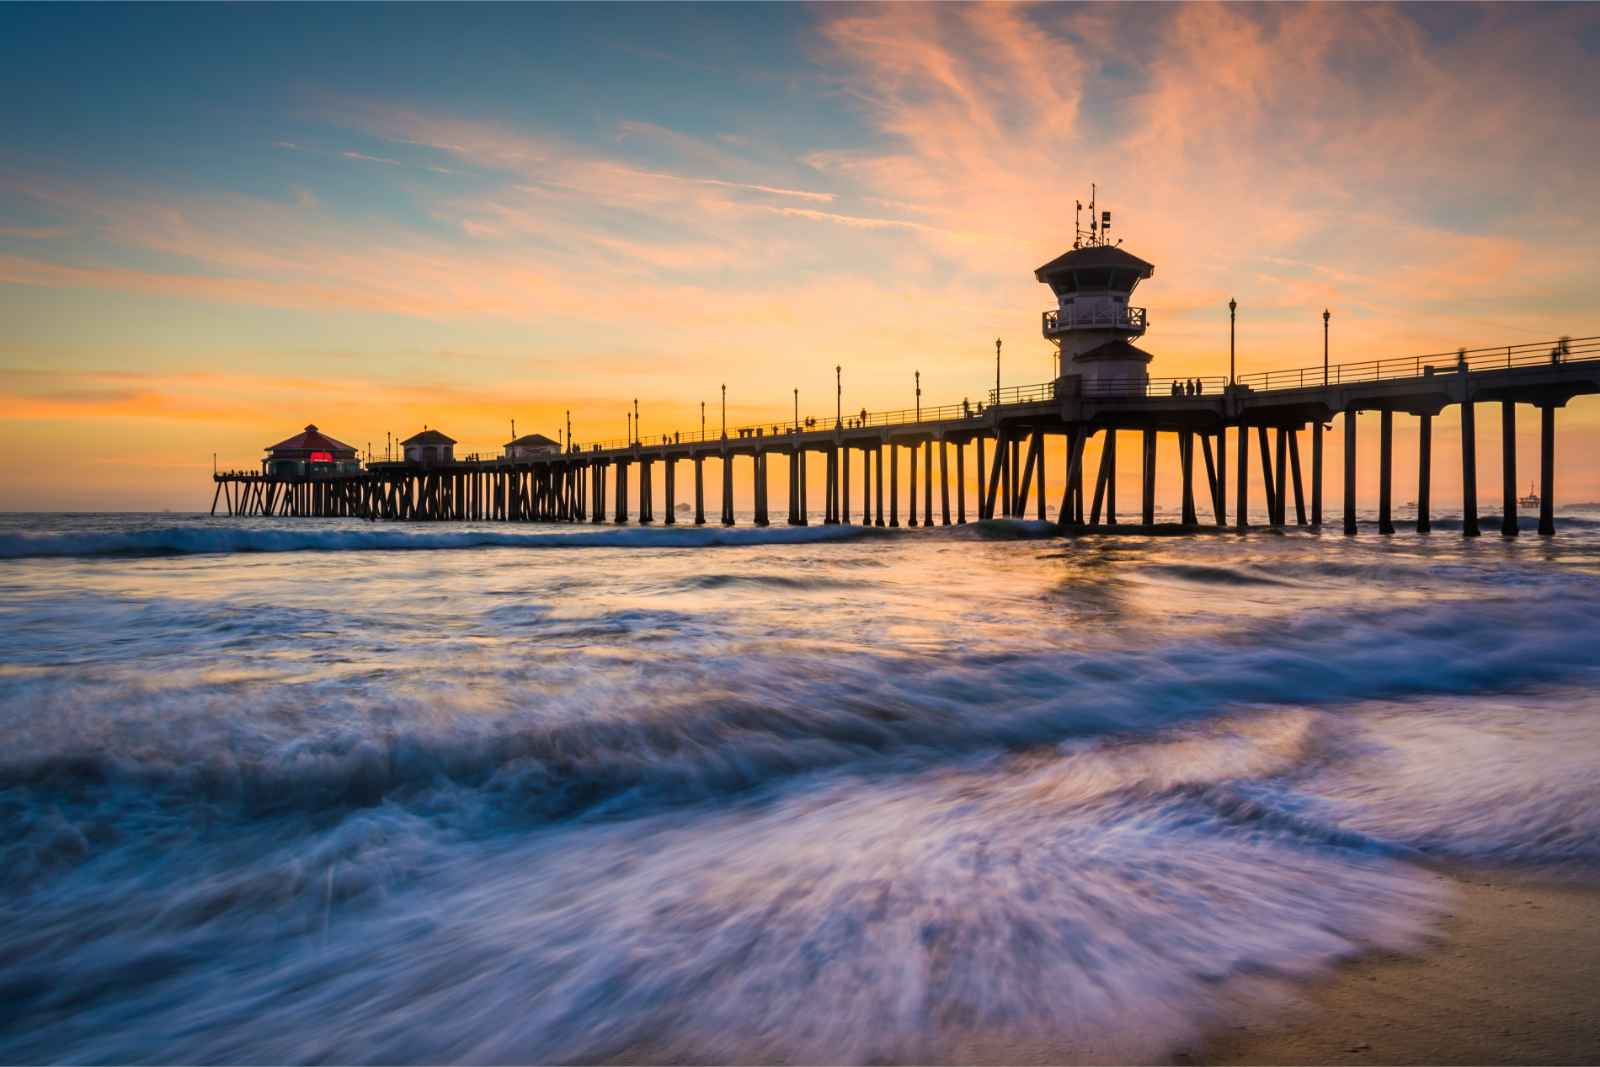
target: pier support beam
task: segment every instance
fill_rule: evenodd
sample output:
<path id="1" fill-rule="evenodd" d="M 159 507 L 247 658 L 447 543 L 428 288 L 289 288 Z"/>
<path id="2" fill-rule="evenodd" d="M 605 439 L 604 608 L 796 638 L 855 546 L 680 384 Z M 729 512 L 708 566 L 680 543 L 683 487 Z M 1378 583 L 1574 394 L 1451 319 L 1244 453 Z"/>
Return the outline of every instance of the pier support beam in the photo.
<path id="1" fill-rule="evenodd" d="M 1393 417 L 1392 411 L 1386 408 L 1380 414 L 1380 481 L 1378 526 L 1380 534 L 1393 534 L 1395 530 L 1392 519 Z"/>
<path id="2" fill-rule="evenodd" d="M 1142 496 L 1141 519 L 1146 527 L 1154 524 L 1156 458 L 1157 434 L 1155 430 L 1146 428 L 1142 434 L 1142 463 L 1141 482 Z"/>
<path id="3" fill-rule="evenodd" d="M 1416 501 L 1416 529 L 1418 533 L 1426 533 L 1431 531 L 1430 505 L 1431 487 L 1431 440 L 1432 414 L 1424 413 L 1419 418 L 1419 454 L 1418 487 Z"/>
<path id="4" fill-rule="evenodd" d="M 875 474 L 876 485 L 875 510 L 875 525 L 879 527 L 885 526 L 884 505 L 884 464 L 883 443 L 879 442 L 875 448 L 875 460 L 873 465 Z"/>
<path id="5" fill-rule="evenodd" d="M 1320 417 L 1312 423 L 1311 518 L 1312 529 L 1320 529 L 1322 524 L 1323 508 L 1323 424 Z"/>
<path id="6" fill-rule="evenodd" d="M 1242 532 L 1248 529 L 1248 482 L 1249 428 L 1242 423 L 1238 426 L 1237 443 L 1236 525 L 1238 530 Z"/>
<path id="7" fill-rule="evenodd" d="M 1347 408 L 1344 412 L 1344 474 L 1343 533 L 1348 536 L 1354 536 L 1357 532 L 1356 511 L 1356 411 L 1352 408 Z"/>
<path id="8" fill-rule="evenodd" d="M 734 508 L 732 455 L 726 449 L 722 453 L 721 476 L 722 489 L 721 498 L 721 521 L 724 526 L 734 526 Z"/>
<path id="9" fill-rule="evenodd" d="M 850 524 L 850 506 L 849 502 L 850 486 L 850 477 L 849 448 L 848 444 L 840 444 L 838 453 L 840 483 L 839 502 L 839 521 L 844 524 Z"/>
<path id="10" fill-rule="evenodd" d="M 768 509 L 769 487 L 767 472 L 767 452 L 758 450 L 753 457 L 754 524 L 759 527 L 767 527 L 770 523 Z"/>
<path id="11" fill-rule="evenodd" d="M 890 513 L 889 526 L 898 528 L 899 524 L 898 467 L 898 446 L 890 441 L 889 445 L 890 461 Z"/>
<path id="12" fill-rule="evenodd" d="M 1540 405 L 1541 429 L 1540 484 L 1540 514 L 1538 532 L 1541 536 L 1553 536 L 1555 532 L 1553 520 L 1553 485 L 1555 426 L 1555 408 L 1553 404 Z"/>
<path id="13" fill-rule="evenodd" d="M 615 522 L 619 524 L 625 524 L 628 520 L 627 487 L 627 462 L 623 460 L 618 460 L 616 466 Z M 520 503 L 517 510 L 517 516 L 521 517 Z M 520 485 L 520 474 L 514 475 Z"/>
<path id="14" fill-rule="evenodd" d="M 874 449 L 868 446 L 862 448 L 863 469 L 862 476 L 862 525 L 867 526 L 873 525 L 873 510 L 871 500 L 873 457 Z"/>
<path id="15" fill-rule="evenodd" d="M 1202 432 L 1199 437 L 1206 470 L 1208 486 L 1215 523 L 1218 527 L 1226 527 L 1225 488 L 1226 471 L 1222 449 L 1225 441 L 1225 430 L 1218 432 L 1217 438 L 1219 445 L 1218 454 L 1214 459 L 1211 444 L 1211 434 Z"/>
<path id="16" fill-rule="evenodd" d="M 957 523 L 962 524 L 967 523 L 964 460 L 965 448 L 965 442 L 958 442 L 956 446 L 956 479 L 957 501 Z"/>
<path id="17" fill-rule="evenodd" d="M 695 483 L 694 494 L 694 524 L 698 526 L 705 524 L 703 465 L 703 457 L 697 455 L 694 459 L 694 479 Z"/>
<path id="18" fill-rule="evenodd" d="M 1275 489 L 1276 479 L 1276 470 L 1270 448 L 1268 432 L 1266 426 L 1258 426 L 1257 431 L 1258 444 L 1260 451 L 1264 493 L 1268 516 L 1268 525 L 1274 528 L 1281 527 L 1280 500 Z"/>
<path id="19" fill-rule="evenodd" d="M 808 525 L 807 455 L 804 448 L 797 448 L 797 460 L 799 471 L 798 503 L 799 511 L 799 525 L 804 526 Z"/>
<path id="20" fill-rule="evenodd" d="M 946 526 L 951 524 L 948 459 L 948 442 L 941 436 L 939 442 L 939 476 L 941 492 L 941 514 L 942 524 Z"/>
<path id="21" fill-rule="evenodd" d="M 1298 445 L 1299 435 L 1299 427 L 1288 431 L 1286 436 L 1296 512 L 1296 526 L 1305 527 L 1307 522 L 1300 456 Z"/>
<path id="22" fill-rule="evenodd" d="M 676 496 L 675 481 L 676 459 L 670 456 L 663 459 L 663 465 L 665 501 L 665 510 L 663 521 L 665 525 L 676 525 Z"/>
<path id="23" fill-rule="evenodd" d="M 933 509 L 933 442 L 931 438 L 923 444 L 924 474 L 924 495 L 923 526 L 934 526 Z"/>
<path id="24" fill-rule="evenodd" d="M 1513 537 L 1518 535 L 1515 417 L 1515 401 L 1505 399 L 1502 403 L 1502 435 L 1503 511 L 1501 532 L 1503 536 Z"/>
<path id="25" fill-rule="evenodd" d="M 652 474 L 653 461 L 644 457 L 640 462 L 640 476 L 638 521 L 640 525 L 646 525 L 652 523 L 654 519 L 653 508 L 653 497 Z"/>
<path id="26" fill-rule="evenodd" d="M 981 433 L 976 436 L 976 453 L 978 482 L 977 489 L 977 498 L 978 518 L 981 522 L 988 517 L 985 508 L 985 438 Z"/>
<path id="27" fill-rule="evenodd" d="M 1035 432 L 1034 447 L 1037 456 L 1036 469 L 1037 476 L 1036 497 L 1036 520 L 1043 522 L 1046 518 L 1045 436 L 1043 430 Z M 1066 490 L 1070 493 L 1070 482 Z"/>
<path id="28" fill-rule="evenodd" d="M 908 489 L 908 527 L 914 527 L 918 526 L 917 513 L 917 503 L 918 491 L 917 476 L 919 447 L 914 441 L 908 449 Z"/>
<path id="29" fill-rule="evenodd" d="M 1082 460 L 1087 438 L 1087 429 L 1080 424 L 1069 432 L 1067 443 L 1067 465 L 1065 473 L 1063 497 L 1057 518 L 1057 527 L 1082 523 L 1081 507 L 1082 487 L 1081 473 L 1082 469 Z"/>
<path id="30" fill-rule="evenodd" d="M 1197 524 L 1197 519 L 1194 496 L 1193 473 L 1193 451 L 1194 435 L 1192 431 L 1184 430 L 1179 435 L 1179 452 L 1181 483 L 1181 523 L 1190 526 Z"/>
<path id="31" fill-rule="evenodd" d="M 1464 537 L 1476 537 L 1480 535 L 1477 506 L 1475 431 L 1475 419 L 1474 404 L 1463 373 L 1464 396 L 1461 407 L 1462 445 L 1462 533 Z"/>

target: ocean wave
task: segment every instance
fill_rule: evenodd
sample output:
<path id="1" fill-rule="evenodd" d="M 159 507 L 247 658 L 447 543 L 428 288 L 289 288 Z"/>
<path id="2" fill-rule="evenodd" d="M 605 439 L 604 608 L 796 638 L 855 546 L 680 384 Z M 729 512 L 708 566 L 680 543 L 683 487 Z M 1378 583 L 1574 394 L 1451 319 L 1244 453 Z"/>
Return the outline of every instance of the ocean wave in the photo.
<path id="1" fill-rule="evenodd" d="M 0 679 L 0 723 L 16 740 L 0 758 L 0 790 L 21 788 L 55 796 L 132 788 L 229 806 L 245 816 L 415 801 L 444 784 L 479 790 L 499 798 L 504 817 L 549 822 L 585 815 L 621 817 L 748 792 L 798 775 L 852 768 L 861 773 L 890 773 L 1105 734 L 1131 735 L 1244 707 L 1336 707 L 1370 700 L 1508 692 L 1591 677 L 1594 598 L 1569 594 L 1548 599 L 1454 602 L 1391 610 L 1376 620 L 1311 617 L 1139 648 L 1053 648 L 926 657 L 750 647 L 716 654 L 662 652 L 647 671 L 619 675 L 572 665 L 536 684 L 514 663 L 515 679 L 476 678 L 473 689 L 495 686 L 496 703 L 440 691 L 419 699 L 408 682 L 398 691 L 374 684 L 140 686 L 22 675 Z M 116 706 L 115 731 L 107 736 L 102 708 Z"/>
<path id="2" fill-rule="evenodd" d="M 880 530 L 855 526 L 757 527 L 570 527 L 534 530 L 451 530 L 386 527 L 354 528 L 270 528 L 211 525 L 166 527 L 128 531 L 0 535 L 0 558 L 67 557 L 151 557 L 208 554 L 360 551 L 423 551 L 488 548 L 689 548 L 817 543 L 886 535 Z"/>

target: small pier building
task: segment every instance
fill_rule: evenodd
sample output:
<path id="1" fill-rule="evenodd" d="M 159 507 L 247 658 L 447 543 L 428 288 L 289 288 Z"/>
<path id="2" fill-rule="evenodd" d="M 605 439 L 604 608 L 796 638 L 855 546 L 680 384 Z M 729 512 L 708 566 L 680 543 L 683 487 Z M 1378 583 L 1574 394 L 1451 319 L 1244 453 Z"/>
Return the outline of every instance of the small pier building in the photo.
<path id="1" fill-rule="evenodd" d="M 530 459 L 543 456 L 553 456 L 560 453 L 561 448 L 558 442 L 538 433 L 531 433 L 516 438 L 503 446 L 505 459 L 515 461 Z"/>
<path id="2" fill-rule="evenodd" d="M 424 428 L 424 430 L 401 442 L 405 462 L 412 465 L 431 466 L 441 464 L 449 464 L 454 462 L 453 448 L 457 442 L 452 438 L 435 429 Z"/>
<path id="3" fill-rule="evenodd" d="M 356 449 L 321 433 L 315 424 L 308 424 L 302 433 L 267 448 L 263 464 L 263 474 L 280 477 L 299 477 L 316 474 L 352 473 L 360 471 L 360 464 Z"/>

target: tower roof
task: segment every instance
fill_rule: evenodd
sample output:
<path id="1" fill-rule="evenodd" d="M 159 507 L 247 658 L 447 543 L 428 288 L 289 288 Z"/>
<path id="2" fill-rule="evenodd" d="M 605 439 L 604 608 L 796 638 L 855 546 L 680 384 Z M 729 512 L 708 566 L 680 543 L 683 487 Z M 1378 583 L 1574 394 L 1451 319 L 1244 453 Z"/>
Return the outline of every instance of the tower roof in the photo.
<path id="1" fill-rule="evenodd" d="M 1148 364 L 1153 359 L 1152 355 L 1136 347 L 1124 340 L 1116 339 L 1104 343 L 1089 350 L 1078 354 L 1071 358 L 1076 362 L 1107 360 L 1138 360 Z"/>
<path id="2" fill-rule="evenodd" d="M 1153 275 L 1153 265 L 1113 245 L 1093 245 L 1070 250 L 1035 270 L 1036 279 L 1042 283 L 1048 283 L 1051 276 L 1067 271 L 1086 269 L 1124 269 L 1137 271 L 1140 279 Z"/>

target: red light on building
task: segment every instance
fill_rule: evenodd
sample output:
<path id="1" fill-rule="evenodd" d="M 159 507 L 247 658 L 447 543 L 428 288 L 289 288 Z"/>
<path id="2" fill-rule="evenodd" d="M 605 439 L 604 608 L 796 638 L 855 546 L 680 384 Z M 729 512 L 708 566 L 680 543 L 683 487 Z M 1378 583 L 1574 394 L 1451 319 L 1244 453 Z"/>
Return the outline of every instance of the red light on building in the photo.
<path id="1" fill-rule="evenodd" d="M 310 462 L 315 463 L 327 463 L 331 464 L 333 461 L 333 457 L 332 453 L 324 451 L 315 451 L 310 454 Z"/>

